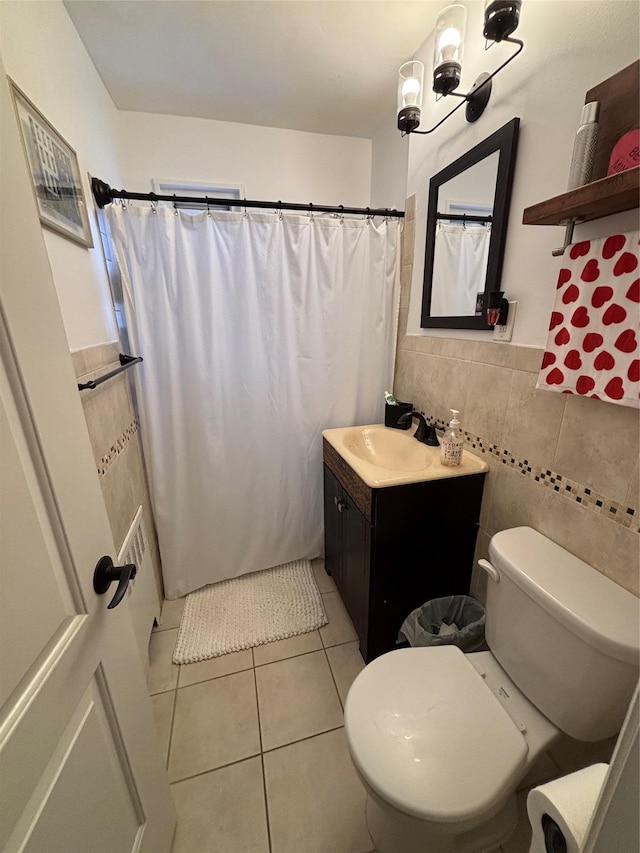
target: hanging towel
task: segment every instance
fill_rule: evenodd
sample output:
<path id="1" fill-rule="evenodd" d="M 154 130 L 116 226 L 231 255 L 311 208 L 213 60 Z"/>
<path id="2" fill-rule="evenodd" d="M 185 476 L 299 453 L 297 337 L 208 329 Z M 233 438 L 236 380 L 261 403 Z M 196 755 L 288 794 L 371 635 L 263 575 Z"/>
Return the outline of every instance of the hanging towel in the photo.
<path id="1" fill-rule="evenodd" d="M 603 239 L 580 242 L 572 246 L 559 272 L 554 308 L 552 312 L 547 343 L 536 388 L 590 397 L 625 406 L 639 408 L 640 372 L 639 348 L 640 288 L 638 253 L 638 232 L 614 235 Z"/>

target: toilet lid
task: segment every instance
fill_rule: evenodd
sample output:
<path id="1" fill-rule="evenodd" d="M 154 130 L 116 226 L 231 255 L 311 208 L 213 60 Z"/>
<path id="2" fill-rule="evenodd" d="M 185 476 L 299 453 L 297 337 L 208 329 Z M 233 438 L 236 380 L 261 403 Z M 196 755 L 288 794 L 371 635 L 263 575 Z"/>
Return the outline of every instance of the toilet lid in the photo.
<path id="1" fill-rule="evenodd" d="M 469 820 L 483 815 L 500 802 L 516 781 L 525 763 L 528 748 L 523 736 L 481 676 L 456 646 L 396 650 L 377 658 L 360 673 L 350 689 L 345 706 L 345 728 L 353 761 L 364 780 L 382 799 L 401 811 L 421 819 L 445 823 Z"/>

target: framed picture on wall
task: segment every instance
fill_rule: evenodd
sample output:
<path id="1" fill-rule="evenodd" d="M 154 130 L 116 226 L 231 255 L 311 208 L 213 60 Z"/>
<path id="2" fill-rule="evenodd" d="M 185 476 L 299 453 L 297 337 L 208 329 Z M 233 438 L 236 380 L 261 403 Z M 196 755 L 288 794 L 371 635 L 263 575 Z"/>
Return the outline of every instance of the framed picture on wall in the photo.
<path id="1" fill-rule="evenodd" d="M 93 244 L 76 153 L 60 135 L 14 82 L 10 80 L 15 109 L 41 222 L 46 227 L 88 248 L 92 248 Z"/>

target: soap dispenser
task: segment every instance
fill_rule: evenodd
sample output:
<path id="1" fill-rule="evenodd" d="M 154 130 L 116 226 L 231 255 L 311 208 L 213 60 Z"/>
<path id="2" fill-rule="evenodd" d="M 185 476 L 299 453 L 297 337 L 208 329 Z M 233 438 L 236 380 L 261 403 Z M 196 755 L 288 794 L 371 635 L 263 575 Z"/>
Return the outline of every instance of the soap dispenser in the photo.
<path id="1" fill-rule="evenodd" d="M 448 428 L 445 432 L 441 440 L 441 464 L 448 466 L 460 466 L 462 459 L 462 454 L 464 441 L 460 425 L 460 421 L 456 417 L 459 411 L 451 408 L 452 418 Z"/>

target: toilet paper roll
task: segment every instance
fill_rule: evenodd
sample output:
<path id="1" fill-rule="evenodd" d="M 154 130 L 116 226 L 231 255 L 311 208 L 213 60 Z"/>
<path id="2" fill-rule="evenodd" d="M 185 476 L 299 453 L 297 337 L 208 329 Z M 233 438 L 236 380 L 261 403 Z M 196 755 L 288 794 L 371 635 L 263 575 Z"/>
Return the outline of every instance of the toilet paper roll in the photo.
<path id="1" fill-rule="evenodd" d="M 555 821 L 563 833 L 567 846 L 567 853 L 578 853 L 582 851 L 586 833 L 608 769 L 608 764 L 596 764 L 534 788 L 529 794 L 527 800 L 527 810 L 532 829 L 532 838 L 530 853 L 546 853 L 542 817 L 546 814 Z"/>

